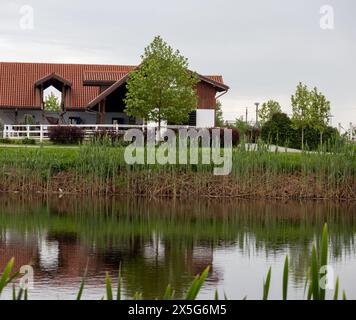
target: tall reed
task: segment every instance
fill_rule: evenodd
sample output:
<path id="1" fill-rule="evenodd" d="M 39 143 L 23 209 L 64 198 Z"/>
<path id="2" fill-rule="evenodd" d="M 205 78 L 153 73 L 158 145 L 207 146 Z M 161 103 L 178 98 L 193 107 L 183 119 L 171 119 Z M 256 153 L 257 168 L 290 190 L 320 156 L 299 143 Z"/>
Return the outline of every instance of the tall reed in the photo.
<path id="1" fill-rule="evenodd" d="M 267 147 L 261 144 L 255 152 L 243 146 L 234 148 L 232 156 L 232 171 L 230 175 L 222 177 L 213 176 L 214 164 L 160 165 L 127 165 L 124 160 L 124 147 L 115 147 L 103 144 L 87 144 L 77 148 L 24 148 L 0 150 L 0 191 L 59 193 L 105 194 L 126 194 L 143 195 L 152 197 L 161 196 L 177 197 L 192 196 L 219 197 L 248 197 L 334 199 L 356 199 L 356 163 L 355 148 L 346 144 L 332 152 L 276 153 L 267 151 Z"/>

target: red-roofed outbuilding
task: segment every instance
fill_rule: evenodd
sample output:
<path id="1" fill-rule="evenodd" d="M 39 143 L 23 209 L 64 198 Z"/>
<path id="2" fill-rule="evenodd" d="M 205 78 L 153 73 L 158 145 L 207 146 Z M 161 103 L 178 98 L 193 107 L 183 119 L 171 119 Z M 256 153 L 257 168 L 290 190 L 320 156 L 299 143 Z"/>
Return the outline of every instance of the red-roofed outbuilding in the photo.
<path id="1" fill-rule="evenodd" d="M 116 65 L 66 64 L 40 63 L 22 63 L 0 62 L 0 118 L 6 124 L 24 124 L 28 116 L 33 117 L 33 124 L 46 124 L 47 120 L 44 116 L 44 91 L 50 87 L 56 88 L 61 94 L 61 106 L 63 111 L 61 115 L 61 121 L 66 123 L 87 124 L 101 123 L 106 124 L 131 124 L 136 123 L 137 119 L 130 119 L 125 113 L 125 106 L 123 100 L 126 94 L 126 81 L 130 72 L 136 66 Z M 200 82 L 197 87 L 198 102 L 197 111 L 195 117 L 197 123 L 207 121 L 212 126 L 211 120 L 215 114 L 217 95 L 227 92 L 229 87 L 225 85 L 222 76 L 200 76 Z"/>

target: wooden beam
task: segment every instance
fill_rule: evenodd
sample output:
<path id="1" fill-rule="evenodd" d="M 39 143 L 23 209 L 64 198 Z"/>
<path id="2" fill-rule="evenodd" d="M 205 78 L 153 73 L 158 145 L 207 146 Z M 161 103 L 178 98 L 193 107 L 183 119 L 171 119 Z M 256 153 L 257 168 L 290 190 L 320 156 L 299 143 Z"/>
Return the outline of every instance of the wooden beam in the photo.
<path id="1" fill-rule="evenodd" d="M 106 111 L 106 99 L 102 100 L 99 104 L 99 108 L 97 116 L 97 124 L 104 124 L 105 115 Z"/>
<path id="2" fill-rule="evenodd" d="M 43 111 L 44 109 L 44 100 L 43 102 L 44 96 L 44 92 L 43 85 L 41 85 L 40 88 L 40 107 Z"/>
<path id="3" fill-rule="evenodd" d="M 61 103 L 62 111 L 64 111 L 66 106 L 66 86 L 63 85 L 62 90 L 62 99 Z"/>

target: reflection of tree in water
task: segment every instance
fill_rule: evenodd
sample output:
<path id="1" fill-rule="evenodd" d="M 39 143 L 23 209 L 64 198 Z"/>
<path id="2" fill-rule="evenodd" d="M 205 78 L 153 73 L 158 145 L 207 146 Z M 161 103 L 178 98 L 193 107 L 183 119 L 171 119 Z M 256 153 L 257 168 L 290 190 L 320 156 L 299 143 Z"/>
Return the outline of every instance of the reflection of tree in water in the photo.
<path id="1" fill-rule="evenodd" d="M 355 253 L 354 243 L 356 227 L 355 212 L 355 204 L 339 204 L 310 202 L 306 203 L 292 202 L 235 201 L 216 202 L 212 201 L 180 202 L 168 201 L 156 202 L 128 199 L 82 199 L 68 197 L 45 200 L 38 198 L 29 200 L 22 198 L 12 198 L 0 199 L 0 249 L 7 258 L 12 251 L 17 256 L 32 254 L 38 255 L 38 251 L 33 243 L 28 245 L 23 252 L 11 250 L 4 236 L 8 229 L 19 234 L 31 234 L 46 232 L 48 241 L 57 241 L 59 246 L 58 261 L 58 272 L 65 273 L 68 278 L 81 276 L 87 260 L 90 256 L 89 273 L 94 275 L 109 270 L 114 277 L 117 273 L 118 265 L 122 260 L 126 291 L 131 295 L 137 291 L 142 291 L 146 297 L 153 298 L 163 293 L 167 284 L 170 282 L 179 295 L 186 290 L 194 275 L 208 265 L 214 266 L 213 254 L 215 249 L 221 246 L 238 248 L 241 253 L 247 256 L 256 252 L 272 257 L 288 253 L 295 283 L 303 283 L 312 241 L 320 239 L 321 227 L 326 220 L 329 224 L 331 245 L 331 254 L 334 261 Z M 215 268 L 209 278 L 210 282 L 217 282 L 221 277 L 220 271 Z M 1 257 L 0 268 L 6 262 Z M 34 257 L 36 264 L 39 258 Z M 19 245 L 25 241 L 19 240 Z"/>
<path id="2" fill-rule="evenodd" d="M 124 281 L 126 289 L 130 297 L 136 292 L 143 292 L 145 298 L 155 298 L 161 296 L 164 292 L 169 282 L 176 292 L 177 296 L 180 298 L 189 285 L 194 275 L 202 271 L 202 266 L 212 265 L 212 255 L 213 251 L 205 246 L 198 257 L 194 251 L 197 246 L 189 241 L 179 239 L 161 239 L 159 245 L 154 241 L 148 241 L 142 246 L 141 251 L 127 259 L 124 259 L 123 264 Z"/>

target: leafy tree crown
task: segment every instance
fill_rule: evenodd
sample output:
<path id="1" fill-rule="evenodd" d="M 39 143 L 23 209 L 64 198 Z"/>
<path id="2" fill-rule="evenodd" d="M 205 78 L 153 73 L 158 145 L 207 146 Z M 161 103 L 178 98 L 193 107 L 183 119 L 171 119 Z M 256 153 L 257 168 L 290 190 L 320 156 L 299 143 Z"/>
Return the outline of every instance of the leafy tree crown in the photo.
<path id="1" fill-rule="evenodd" d="M 278 101 L 270 100 L 262 104 L 262 106 L 259 112 L 259 116 L 260 122 L 262 125 L 268 121 L 271 120 L 272 116 L 277 113 L 281 113 L 282 111 L 282 109 Z"/>
<path id="2" fill-rule="evenodd" d="M 162 38 L 158 36 L 153 41 L 145 50 L 140 67 L 131 73 L 127 85 L 128 91 L 125 100 L 127 114 L 134 117 L 156 122 L 160 123 L 164 120 L 170 123 L 180 124 L 187 121 L 191 112 L 197 108 L 197 96 L 195 88 L 199 81 L 198 75 L 188 70 L 188 60 L 177 51 L 174 51 Z"/>
<path id="3" fill-rule="evenodd" d="M 222 106 L 221 102 L 219 101 L 217 101 L 216 108 L 215 125 L 216 127 L 220 127 L 221 128 L 225 126 L 225 123 L 223 115 Z"/>
<path id="4" fill-rule="evenodd" d="M 61 110 L 61 108 L 59 100 L 54 94 L 52 91 L 51 94 L 47 96 L 45 102 L 44 101 L 45 110 L 51 112 L 60 112 Z"/>

